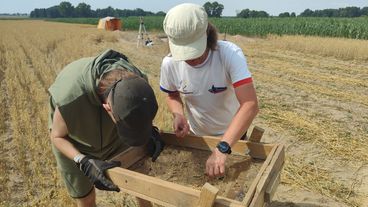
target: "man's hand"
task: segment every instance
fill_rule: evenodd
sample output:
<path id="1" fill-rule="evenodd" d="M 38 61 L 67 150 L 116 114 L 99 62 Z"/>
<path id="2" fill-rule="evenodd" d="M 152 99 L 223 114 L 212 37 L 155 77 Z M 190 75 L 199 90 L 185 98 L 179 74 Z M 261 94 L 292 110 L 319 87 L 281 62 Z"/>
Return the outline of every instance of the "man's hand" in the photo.
<path id="1" fill-rule="evenodd" d="M 152 156 L 152 161 L 155 162 L 158 157 L 163 150 L 165 145 L 166 144 L 162 141 L 159 130 L 158 129 L 156 126 L 153 126 L 152 129 L 152 134 L 148 143 L 148 151 L 151 158 Z"/>
<path id="2" fill-rule="evenodd" d="M 222 153 L 216 148 L 214 150 L 208 159 L 206 163 L 206 175 L 207 175 L 212 178 L 215 177 L 219 176 L 223 176 L 225 173 L 225 163 L 227 156 L 226 154 Z"/>
<path id="3" fill-rule="evenodd" d="M 89 178 L 92 183 L 94 183 L 95 187 L 101 190 L 114 191 L 120 192 L 120 189 L 114 184 L 105 175 L 105 171 L 111 168 L 118 167 L 122 164 L 118 161 L 103 161 L 95 159 L 89 156 L 86 156 L 78 163 L 77 164 L 81 171 Z"/>
<path id="4" fill-rule="evenodd" d="M 177 137 L 182 137 L 186 136 L 189 132 L 189 128 L 190 128 L 186 118 L 184 117 L 186 116 L 176 113 L 174 115 L 174 119 L 173 123 L 174 131 Z"/>

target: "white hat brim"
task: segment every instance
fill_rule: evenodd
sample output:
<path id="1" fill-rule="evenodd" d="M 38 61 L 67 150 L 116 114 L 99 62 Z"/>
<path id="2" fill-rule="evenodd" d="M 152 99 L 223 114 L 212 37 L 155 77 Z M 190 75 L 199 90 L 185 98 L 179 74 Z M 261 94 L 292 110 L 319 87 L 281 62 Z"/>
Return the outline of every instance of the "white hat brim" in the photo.
<path id="1" fill-rule="evenodd" d="M 207 43 L 207 35 L 205 32 L 200 38 L 193 42 L 192 43 L 183 45 L 175 44 L 169 39 L 169 45 L 171 54 L 174 60 L 179 61 L 191 60 L 199 57 L 202 56 L 206 49 Z"/>

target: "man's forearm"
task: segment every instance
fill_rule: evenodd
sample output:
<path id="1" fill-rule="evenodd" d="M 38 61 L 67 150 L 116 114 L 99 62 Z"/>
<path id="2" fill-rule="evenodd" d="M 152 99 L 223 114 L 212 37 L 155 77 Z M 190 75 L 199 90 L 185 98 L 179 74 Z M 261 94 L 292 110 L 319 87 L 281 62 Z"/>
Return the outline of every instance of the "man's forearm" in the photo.
<path id="1" fill-rule="evenodd" d="M 72 160 L 76 155 L 80 154 L 79 150 L 76 149 L 71 142 L 70 143 L 67 139 L 63 138 L 53 137 L 55 138 L 51 138 L 51 140 L 55 147 L 67 157 Z"/>

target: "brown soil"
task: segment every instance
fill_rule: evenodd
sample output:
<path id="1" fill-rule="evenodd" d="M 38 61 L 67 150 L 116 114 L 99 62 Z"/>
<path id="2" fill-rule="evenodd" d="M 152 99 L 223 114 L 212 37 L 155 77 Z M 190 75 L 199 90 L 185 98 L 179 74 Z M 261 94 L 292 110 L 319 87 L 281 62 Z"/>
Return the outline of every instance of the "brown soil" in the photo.
<path id="1" fill-rule="evenodd" d="M 263 162 L 255 160 L 248 156 L 229 155 L 226 162 L 226 171 L 224 177 L 220 178 L 212 179 L 205 175 L 205 164 L 207 159 L 210 155 L 210 151 L 199 150 L 183 147 L 169 146 L 164 150 L 156 161 L 152 163 L 151 159 L 144 159 L 133 165 L 130 169 L 142 173 L 168 181 L 186 186 L 199 190 L 207 182 L 219 189 L 219 195 L 240 201 L 242 201 L 249 187 L 256 176 Z"/>

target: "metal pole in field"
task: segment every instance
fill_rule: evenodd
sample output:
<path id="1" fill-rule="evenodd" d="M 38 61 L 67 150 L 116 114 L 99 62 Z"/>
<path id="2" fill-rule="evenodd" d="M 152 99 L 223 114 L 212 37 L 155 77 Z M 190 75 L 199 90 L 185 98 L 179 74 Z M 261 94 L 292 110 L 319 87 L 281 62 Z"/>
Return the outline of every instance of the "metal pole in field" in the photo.
<path id="1" fill-rule="evenodd" d="M 145 31 L 143 20 L 143 17 L 140 17 L 140 22 L 138 34 L 137 41 L 137 46 L 138 48 L 140 44 L 143 43 L 143 27 Z"/>
<path id="2" fill-rule="evenodd" d="M 153 42 L 152 41 L 149 37 L 144 24 L 143 17 L 140 17 L 140 23 L 139 30 L 138 34 L 137 47 L 139 47 L 139 45 L 152 46 Z M 145 40 L 144 36 L 145 34 L 146 38 Z"/>

